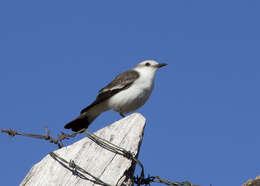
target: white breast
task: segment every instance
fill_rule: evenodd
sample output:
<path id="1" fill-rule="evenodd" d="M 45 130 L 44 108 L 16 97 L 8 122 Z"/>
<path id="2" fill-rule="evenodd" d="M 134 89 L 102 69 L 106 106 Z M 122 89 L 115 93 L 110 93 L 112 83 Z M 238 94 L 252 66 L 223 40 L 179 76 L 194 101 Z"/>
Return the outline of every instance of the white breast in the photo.
<path id="1" fill-rule="evenodd" d="M 122 91 L 111 97 L 108 101 L 108 107 L 118 112 L 123 113 L 127 113 L 132 112 L 136 110 L 146 103 L 146 102 L 150 96 L 154 86 L 154 74 L 144 73 L 142 71 L 140 76 L 129 88 Z"/>

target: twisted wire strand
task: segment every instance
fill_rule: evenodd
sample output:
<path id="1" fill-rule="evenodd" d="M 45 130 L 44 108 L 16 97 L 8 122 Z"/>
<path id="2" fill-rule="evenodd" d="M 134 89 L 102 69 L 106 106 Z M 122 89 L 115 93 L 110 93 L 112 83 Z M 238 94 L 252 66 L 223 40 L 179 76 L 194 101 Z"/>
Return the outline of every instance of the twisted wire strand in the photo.
<path id="1" fill-rule="evenodd" d="M 69 161 L 69 162 L 55 153 L 53 152 L 52 152 L 48 154 L 56 160 L 58 159 L 59 160 L 66 164 L 68 164 L 73 170 L 74 168 L 74 174 L 77 175 L 78 175 L 77 172 L 79 171 L 92 177 L 95 180 L 91 180 L 95 183 L 99 184 L 103 186 L 113 186 L 111 185 L 106 183 L 101 180 L 97 177 L 88 172 L 81 167 L 75 164 L 76 163 L 72 160 Z"/>

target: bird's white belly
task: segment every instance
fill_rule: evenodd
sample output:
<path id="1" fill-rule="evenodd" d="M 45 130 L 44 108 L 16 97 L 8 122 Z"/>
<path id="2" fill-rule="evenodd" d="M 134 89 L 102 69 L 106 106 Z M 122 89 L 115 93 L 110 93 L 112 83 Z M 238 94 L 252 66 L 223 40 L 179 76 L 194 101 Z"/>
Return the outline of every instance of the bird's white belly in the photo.
<path id="1" fill-rule="evenodd" d="M 152 91 L 153 86 L 149 87 L 145 87 L 135 86 L 133 85 L 127 89 L 120 92 L 110 98 L 108 102 L 109 107 L 114 110 L 120 113 L 128 113 L 136 110 L 140 107 L 145 104 L 145 103 L 148 99 Z"/>

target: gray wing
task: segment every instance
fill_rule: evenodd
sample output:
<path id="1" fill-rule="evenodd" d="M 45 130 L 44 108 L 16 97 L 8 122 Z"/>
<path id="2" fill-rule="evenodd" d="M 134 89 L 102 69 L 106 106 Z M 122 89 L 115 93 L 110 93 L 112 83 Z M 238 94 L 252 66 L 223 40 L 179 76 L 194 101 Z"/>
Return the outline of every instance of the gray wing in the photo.
<path id="1" fill-rule="evenodd" d="M 81 114 L 85 112 L 90 108 L 102 102 L 116 94 L 122 90 L 126 89 L 131 86 L 131 85 L 139 76 L 138 72 L 137 72 L 133 70 L 129 70 L 120 74 L 110 83 L 99 91 L 99 93 L 96 99 L 92 104 L 85 108 L 81 111 Z"/>

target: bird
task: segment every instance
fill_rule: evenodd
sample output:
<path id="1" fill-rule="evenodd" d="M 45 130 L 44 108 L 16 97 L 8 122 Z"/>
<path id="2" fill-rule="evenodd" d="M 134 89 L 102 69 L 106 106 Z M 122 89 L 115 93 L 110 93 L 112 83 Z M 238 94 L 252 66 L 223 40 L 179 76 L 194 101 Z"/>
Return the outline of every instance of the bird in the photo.
<path id="1" fill-rule="evenodd" d="M 125 114 L 132 112 L 144 105 L 149 98 L 153 90 L 154 86 L 154 81 L 155 75 L 158 69 L 167 65 L 166 63 L 159 63 L 154 60 L 145 60 L 136 65 L 135 67 L 116 76 L 112 81 L 99 91 L 95 101 L 81 111 L 79 116 L 64 126 L 65 129 L 70 129 L 75 132 L 79 132 L 83 129 L 87 129 L 92 122 L 102 113 L 109 110 L 113 110 L 119 113 L 123 117 L 125 117 Z"/>

